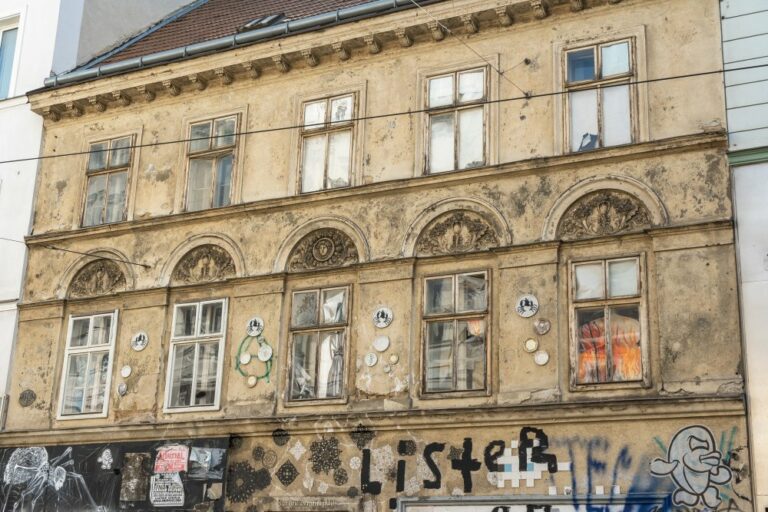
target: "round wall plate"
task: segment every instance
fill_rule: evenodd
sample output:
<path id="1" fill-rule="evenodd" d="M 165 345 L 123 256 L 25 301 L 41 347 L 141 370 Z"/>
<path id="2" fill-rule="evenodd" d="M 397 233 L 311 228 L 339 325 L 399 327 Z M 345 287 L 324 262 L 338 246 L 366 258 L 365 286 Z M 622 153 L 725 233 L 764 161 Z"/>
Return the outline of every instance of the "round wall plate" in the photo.
<path id="1" fill-rule="evenodd" d="M 534 361 L 537 365 L 542 366 L 546 365 L 548 363 L 549 359 L 549 355 L 547 351 L 545 350 L 538 350 L 534 355 Z"/>
<path id="2" fill-rule="evenodd" d="M 124 378 L 129 378 L 132 373 L 132 368 L 128 365 L 126 365 L 121 368 L 121 376 Z"/>
<path id="3" fill-rule="evenodd" d="M 539 345 L 539 341 L 533 338 L 530 338 L 524 341 L 524 350 L 529 353 L 533 353 L 534 352 L 538 349 Z"/>
<path id="4" fill-rule="evenodd" d="M 271 346 L 267 344 L 262 344 L 259 348 L 257 353 L 257 357 L 260 361 L 265 363 L 271 359 L 273 355 L 273 350 Z"/>
<path id="5" fill-rule="evenodd" d="M 365 355 L 364 359 L 365 363 L 368 367 L 372 367 L 376 365 L 378 361 L 378 356 L 373 352 L 369 352 L 369 353 Z"/>
<path id="6" fill-rule="evenodd" d="M 148 344 L 148 337 L 147 333 L 143 331 L 139 331 L 132 337 L 131 342 L 131 348 L 135 351 L 142 351 Z"/>
<path id="7" fill-rule="evenodd" d="M 373 342 L 373 347 L 379 352 L 383 352 L 388 349 L 390 345 L 390 341 L 389 337 L 385 335 L 381 335 L 376 337 Z"/>
<path id="8" fill-rule="evenodd" d="M 252 355 L 248 352 L 243 352 L 245 353 L 240 354 L 239 361 L 241 365 L 245 365 L 249 364 L 252 359 Z"/>
<path id="9" fill-rule="evenodd" d="M 255 387 L 258 381 L 257 377 L 252 375 L 248 377 L 247 382 L 248 387 L 252 387 L 251 388 Z"/>
<path id="10" fill-rule="evenodd" d="M 254 337 L 258 336 L 263 333 L 264 327 L 264 322 L 261 317 L 255 316 L 249 320 L 246 326 L 246 331 L 249 336 Z"/>
<path id="11" fill-rule="evenodd" d="M 534 295 L 530 294 L 526 294 L 521 296 L 517 299 L 515 309 L 518 314 L 519 315 L 524 318 L 528 318 L 535 315 L 539 308 L 539 304 L 538 300 Z"/>
<path id="12" fill-rule="evenodd" d="M 128 391 L 127 384 L 124 382 L 120 382 L 117 389 L 119 395 L 124 397 L 127 393 L 127 389 Z"/>
<path id="13" fill-rule="evenodd" d="M 541 335 L 545 335 L 550 331 L 551 327 L 551 322 L 546 319 L 539 319 L 534 322 L 534 328 L 537 334 Z"/>
<path id="14" fill-rule="evenodd" d="M 387 307 L 379 307 L 374 313 L 373 317 L 373 321 L 374 325 L 378 328 L 385 328 L 389 326 L 392 322 L 394 317 L 393 313 L 391 309 Z"/>
<path id="15" fill-rule="evenodd" d="M 396 354 L 391 354 L 389 357 L 389 363 L 392 365 L 394 365 L 398 363 L 399 361 L 399 356 Z"/>

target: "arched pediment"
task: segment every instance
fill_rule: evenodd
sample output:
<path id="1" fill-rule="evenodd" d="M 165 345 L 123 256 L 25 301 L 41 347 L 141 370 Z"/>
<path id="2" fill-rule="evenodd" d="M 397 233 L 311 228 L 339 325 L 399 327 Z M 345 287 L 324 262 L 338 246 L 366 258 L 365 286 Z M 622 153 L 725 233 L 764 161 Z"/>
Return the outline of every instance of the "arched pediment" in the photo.
<path id="1" fill-rule="evenodd" d="M 651 214 L 644 204 L 636 197 L 626 192 L 619 190 L 604 189 L 589 193 L 580 198 L 570 205 L 561 218 L 557 230 L 558 238 L 567 240 L 592 237 L 613 235 L 645 229 L 653 225 Z"/>
<path id="2" fill-rule="evenodd" d="M 236 276 L 236 268 L 233 258 L 225 249 L 213 244 L 205 244 L 196 247 L 187 252 L 179 261 L 174 268 L 171 278 L 172 284 L 192 284 L 224 280 Z"/>
<path id="3" fill-rule="evenodd" d="M 500 246 L 500 238 L 493 224 L 483 215 L 474 211 L 461 209 L 447 212 L 438 216 L 428 223 L 419 235 L 415 247 L 415 254 L 419 256 L 425 256 L 462 253 L 483 251 Z"/>
<path id="4" fill-rule="evenodd" d="M 122 291 L 126 289 L 127 282 L 125 274 L 117 263 L 106 259 L 100 259 L 86 264 L 76 273 L 69 286 L 68 291 L 68 296 L 72 298 L 80 298 L 112 294 Z"/>
<path id="5" fill-rule="evenodd" d="M 346 266 L 358 263 L 360 259 L 357 247 L 351 237 L 342 231 L 334 228 L 321 228 L 310 232 L 301 238 L 294 246 L 289 255 L 285 269 L 290 272 L 299 272 Z"/>

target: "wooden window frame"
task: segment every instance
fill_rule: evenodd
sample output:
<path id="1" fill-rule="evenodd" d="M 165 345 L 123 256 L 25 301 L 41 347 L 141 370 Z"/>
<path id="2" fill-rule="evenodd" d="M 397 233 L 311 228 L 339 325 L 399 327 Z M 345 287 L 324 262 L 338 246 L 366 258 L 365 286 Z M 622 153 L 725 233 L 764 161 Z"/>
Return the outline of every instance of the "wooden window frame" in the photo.
<path id="1" fill-rule="evenodd" d="M 85 185 L 80 223 L 81 227 L 88 228 L 124 222 L 128 219 L 128 204 L 130 199 L 131 183 L 131 170 L 134 166 L 136 137 L 133 133 L 113 137 L 106 139 L 102 139 L 88 143 L 88 153 L 85 160 L 85 170 L 86 176 Z M 90 180 L 95 177 L 100 176 L 106 176 L 107 180 L 105 190 L 109 191 L 109 180 L 111 176 L 126 172 L 125 195 L 125 199 L 122 208 L 122 215 L 120 220 L 113 222 L 108 222 L 104 221 L 92 224 L 85 224 L 88 201 L 88 193 Z M 123 165 L 112 167 L 111 165 L 112 143 L 126 138 L 129 139 L 128 149 L 130 154 L 127 162 Z M 100 150 L 105 156 L 106 166 L 102 169 L 89 170 L 90 158 L 93 146 L 107 143 L 107 151 Z M 102 209 L 102 220 L 106 215 L 107 201 L 105 197 L 105 203 Z"/>
<path id="2" fill-rule="evenodd" d="M 230 206 L 234 203 L 235 191 L 235 175 L 237 166 L 238 146 L 240 137 L 239 130 L 242 117 L 240 113 L 230 113 L 209 118 L 196 120 L 188 122 L 187 127 L 188 142 L 185 149 L 187 165 L 186 180 L 183 193 L 183 211 L 188 212 L 198 212 Z M 207 207 L 194 210 L 189 210 L 189 184 L 192 161 L 198 159 L 210 159 L 214 160 L 213 169 L 213 176 L 211 182 L 210 199 Z M 227 205 L 213 206 L 216 184 L 216 176 L 218 172 L 218 163 L 220 159 L 232 155 L 229 196 Z M 225 146 L 214 147 L 213 143 L 217 137 L 214 133 L 216 121 L 222 121 L 234 117 L 234 124 L 233 143 Z M 210 124 L 208 143 L 208 148 L 199 150 L 192 150 L 192 143 L 200 140 L 193 140 L 192 131 L 194 127 L 203 124 Z"/>

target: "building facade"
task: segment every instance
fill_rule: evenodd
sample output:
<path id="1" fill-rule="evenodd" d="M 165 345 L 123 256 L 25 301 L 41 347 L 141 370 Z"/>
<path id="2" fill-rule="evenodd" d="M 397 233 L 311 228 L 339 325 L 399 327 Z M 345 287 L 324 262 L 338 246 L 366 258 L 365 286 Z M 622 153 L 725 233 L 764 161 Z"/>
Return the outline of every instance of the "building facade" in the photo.
<path id="1" fill-rule="evenodd" d="M 736 264 L 722 75 L 719 3 L 696 0 L 555 1 L 343 2 L 282 3 L 211 0 L 96 64 L 57 77 L 29 95 L 32 109 L 45 117 L 44 155 L 60 155 L 41 162 L 6 433 L 1 439 L 5 509 L 41 506 L 61 510 L 404 511 L 495 512 L 518 510 L 752 510 L 740 334 Z M 229 28 L 201 33 L 190 29 L 213 19 Z"/>
<path id="2" fill-rule="evenodd" d="M 42 119 L 30 109 L 25 95 L 27 91 L 41 87 L 45 78 L 54 73 L 62 73 L 91 58 L 118 41 L 145 27 L 185 2 L 177 0 L 133 3 L 140 9 L 127 16 L 128 6 L 123 2 L 101 1 L 97 4 L 106 11 L 92 10 L 96 2 L 83 0 L 63 2 L 56 0 L 5 0 L 0 7 L 0 161 L 0 232 L 0 301 L 0 403 L 0 430 L 5 411 L 9 369 L 17 326 L 17 306 L 21 293 L 26 253 L 24 237 L 30 233 L 34 189 L 43 127 Z M 121 30 L 103 30 L 107 19 L 120 19 Z M 84 16 L 87 7 L 89 15 Z"/>
<path id="3" fill-rule="evenodd" d="M 764 510 L 768 505 L 768 466 L 763 462 L 768 450 L 768 439 L 765 434 L 768 423 L 768 403 L 765 391 L 768 381 L 761 370 L 767 360 L 764 311 L 768 305 L 768 236 L 765 228 L 768 212 L 763 200 L 768 192 L 768 61 L 768 38 L 763 28 L 768 20 L 768 12 L 764 3 L 745 0 L 722 0 L 721 4 L 723 51 L 725 70 L 725 83 L 729 140 L 729 160 L 731 164 L 739 267 L 742 322 L 745 362 L 754 489 L 756 510 Z"/>

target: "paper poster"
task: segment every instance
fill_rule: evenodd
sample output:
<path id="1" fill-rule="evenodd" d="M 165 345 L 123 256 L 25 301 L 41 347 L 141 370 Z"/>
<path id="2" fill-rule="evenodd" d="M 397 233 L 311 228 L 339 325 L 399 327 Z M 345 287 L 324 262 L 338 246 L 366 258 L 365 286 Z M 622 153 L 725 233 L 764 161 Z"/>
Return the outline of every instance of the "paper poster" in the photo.
<path id="1" fill-rule="evenodd" d="M 168 473 L 166 474 L 159 474 L 151 476 L 150 485 L 150 501 L 153 506 L 162 507 L 178 507 L 184 505 L 184 486 L 178 473 Z"/>
<path id="2" fill-rule="evenodd" d="M 225 450 L 218 448 L 212 448 L 192 447 L 190 452 L 187 477 L 191 479 L 200 480 L 214 480 L 223 478 L 224 463 L 223 462 Z"/>
<path id="3" fill-rule="evenodd" d="M 183 471 L 187 471 L 187 467 L 189 451 L 188 447 L 184 445 L 168 445 L 158 448 L 154 466 L 154 474 L 178 473 Z"/>

